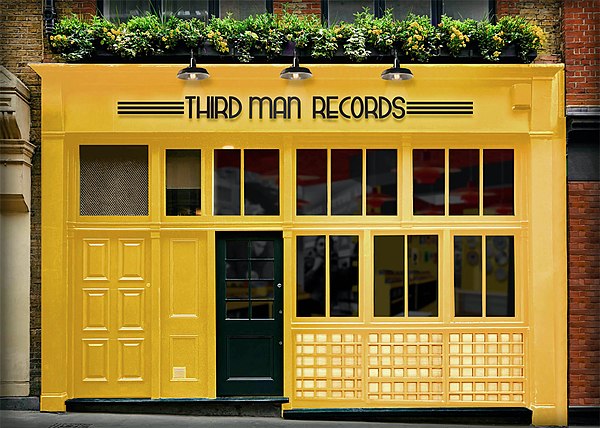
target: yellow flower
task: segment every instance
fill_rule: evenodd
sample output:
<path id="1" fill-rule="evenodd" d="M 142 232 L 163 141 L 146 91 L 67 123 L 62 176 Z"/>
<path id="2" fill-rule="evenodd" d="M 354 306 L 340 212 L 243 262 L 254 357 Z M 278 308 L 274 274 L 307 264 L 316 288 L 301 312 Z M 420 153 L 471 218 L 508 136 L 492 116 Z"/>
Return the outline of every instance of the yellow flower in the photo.
<path id="1" fill-rule="evenodd" d="M 162 41 L 167 41 L 167 38 L 166 37 L 162 37 Z"/>

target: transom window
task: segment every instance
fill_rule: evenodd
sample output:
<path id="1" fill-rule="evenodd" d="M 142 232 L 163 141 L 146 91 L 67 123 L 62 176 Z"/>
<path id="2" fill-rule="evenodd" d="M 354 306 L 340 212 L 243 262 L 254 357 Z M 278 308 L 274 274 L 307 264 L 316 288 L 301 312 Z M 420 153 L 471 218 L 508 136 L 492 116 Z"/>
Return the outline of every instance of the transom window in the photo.
<path id="1" fill-rule="evenodd" d="M 441 20 L 441 15 L 447 15 L 457 19 L 465 19 L 470 18 L 480 20 L 493 18 L 495 11 L 495 0 L 490 0 L 322 0 L 323 17 L 331 24 L 341 21 L 353 22 L 355 12 L 361 12 L 366 7 L 377 16 L 382 16 L 385 9 L 392 9 L 393 16 L 397 19 L 404 19 L 408 14 L 425 15 L 431 17 L 433 25 L 437 25 Z"/>
<path id="2" fill-rule="evenodd" d="M 273 0 L 97 0 L 98 11 L 109 20 L 124 21 L 133 16 L 141 16 L 147 13 L 154 13 L 163 16 L 176 16 L 180 18 L 196 18 L 206 20 L 212 16 L 226 17 L 229 13 L 235 19 L 243 19 L 249 16 L 273 11 Z"/>

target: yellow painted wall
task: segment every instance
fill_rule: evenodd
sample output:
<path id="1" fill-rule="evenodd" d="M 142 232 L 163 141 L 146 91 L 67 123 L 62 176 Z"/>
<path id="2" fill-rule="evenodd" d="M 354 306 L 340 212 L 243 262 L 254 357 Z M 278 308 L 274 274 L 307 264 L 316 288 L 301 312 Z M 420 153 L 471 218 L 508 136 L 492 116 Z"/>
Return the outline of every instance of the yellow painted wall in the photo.
<path id="1" fill-rule="evenodd" d="M 42 77 L 43 102 L 42 325 L 42 411 L 64 410 L 64 399 L 78 397 L 216 397 L 215 288 L 215 233 L 226 230 L 284 231 L 284 395 L 291 399 L 285 408 L 344 407 L 434 407 L 523 406 L 534 410 L 534 424 L 566 424 L 566 304 L 565 141 L 563 69 L 554 65 L 410 65 L 416 78 L 402 83 L 380 80 L 381 65 L 310 65 L 315 78 L 297 83 L 278 79 L 281 65 L 211 65 L 209 81 L 186 82 L 176 79 L 177 65 L 88 65 L 40 64 L 32 66 Z M 413 216 L 412 211 L 412 152 L 413 148 L 512 148 L 515 155 L 515 216 Z M 296 148 L 385 148 L 398 150 L 398 216 L 296 216 L 295 211 Z M 431 234 L 439 236 L 439 309 L 437 317 L 379 318 L 373 317 L 373 237 L 384 234 Z M 359 314 L 357 318 L 309 319 L 295 318 L 296 236 L 357 234 L 360 244 Z M 453 271 L 453 236 L 471 235 L 514 235 L 516 289 L 514 318 L 454 318 Z M 79 149 L 81 145 L 148 145 L 149 215 L 137 217 L 96 217 L 79 215 Z M 280 162 L 280 216 L 214 216 L 212 202 L 214 150 L 226 147 L 279 149 Z M 186 96 L 236 96 L 247 107 L 248 96 L 297 96 L 302 102 L 301 118 L 249 119 L 247 108 L 236 120 L 198 118 L 185 115 L 130 116 L 117 114 L 119 101 L 184 101 Z M 405 101 L 473 101 L 473 115 L 407 115 L 400 120 L 311 118 L 312 96 L 403 97 Z M 165 213 L 165 149 L 190 148 L 202 150 L 202 216 L 166 217 Z"/>

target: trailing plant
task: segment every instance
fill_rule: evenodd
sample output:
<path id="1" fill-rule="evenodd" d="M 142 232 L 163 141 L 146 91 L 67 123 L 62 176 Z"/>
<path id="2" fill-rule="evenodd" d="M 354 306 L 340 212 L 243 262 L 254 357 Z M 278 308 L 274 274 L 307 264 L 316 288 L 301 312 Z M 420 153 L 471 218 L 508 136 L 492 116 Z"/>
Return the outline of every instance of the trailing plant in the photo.
<path id="1" fill-rule="evenodd" d="M 515 45 L 517 56 L 524 62 L 530 62 L 532 53 L 542 48 L 544 34 L 540 28 L 521 17 L 504 17 L 495 24 L 486 21 L 458 20 L 445 16 L 437 27 L 432 26 L 428 17 L 412 15 L 403 20 L 395 20 L 390 10 L 386 10 L 381 17 L 376 17 L 366 9 L 354 15 L 354 22 L 342 22 L 329 26 L 323 23 L 317 15 L 300 15 L 284 11 L 281 15 L 258 14 L 239 21 L 229 16 L 210 19 L 207 23 L 195 18 L 184 20 L 173 16 L 163 19 L 151 14 L 129 18 L 126 22 L 114 23 L 97 16 L 87 20 L 72 15 L 59 20 L 50 38 L 50 47 L 65 60 L 71 62 L 88 60 L 101 51 L 107 51 L 129 60 L 199 47 L 207 42 L 218 54 L 236 56 L 240 62 L 249 62 L 259 53 L 271 59 L 283 54 L 286 43 L 291 43 L 303 55 L 309 55 L 313 58 L 332 58 L 340 50 L 353 61 L 364 61 L 372 55 L 389 55 L 394 50 L 410 61 L 426 62 L 444 48 L 451 56 L 457 56 L 466 48 L 479 53 L 488 61 L 498 61 L 507 45 Z"/>

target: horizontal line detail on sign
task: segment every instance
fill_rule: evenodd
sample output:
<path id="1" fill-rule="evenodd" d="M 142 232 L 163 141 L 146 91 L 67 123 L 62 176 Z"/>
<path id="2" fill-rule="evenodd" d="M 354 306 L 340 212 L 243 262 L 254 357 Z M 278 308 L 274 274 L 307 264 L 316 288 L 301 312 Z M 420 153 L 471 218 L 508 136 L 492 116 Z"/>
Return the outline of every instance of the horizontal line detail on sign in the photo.
<path id="1" fill-rule="evenodd" d="M 430 105 L 434 106 L 449 105 L 460 105 L 471 106 L 473 105 L 473 101 L 446 101 L 442 102 L 434 101 L 407 101 L 407 106 L 416 105 Z"/>
<path id="2" fill-rule="evenodd" d="M 179 105 L 183 106 L 184 105 L 184 101 L 119 101 L 116 103 L 120 106 L 127 105 L 158 105 L 162 106 L 167 105 Z"/>
<path id="3" fill-rule="evenodd" d="M 164 114 L 168 115 L 170 114 L 181 115 L 185 114 L 183 110 L 175 111 L 170 110 L 168 111 L 137 111 L 128 110 L 124 111 L 118 111 L 118 114 L 121 115 L 125 114 L 128 115 L 133 115 L 137 114 L 137 115 L 158 114 Z"/>
<path id="4" fill-rule="evenodd" d="M 474 111 L 466 111 L 468 110 L 462 111 L 441 111 L 443 110 L 435 111 L 434 110 L 428 111 L 410 111 L 410 110 L 406 113 L 410 115 L 413 114 L 426 114 L 439 115 L 444 114 L 465 115 L 472 115 Z"/>
<path id="5" fill-rule="evenodd" d="M 183 111 L 185 107 L 181 106 L 118 106 L 118 110 L 120 111 L 125 110 L 158 110 L 179 110 Z"/>
<path id="6" fill-rule="evenodd" d="M 408 111 L 415 110 L 432 110 L 436 111 L 443 110 L 453 110 L 472 111 L 474 107 L 470 106 L 448 106 L 440 107 L 418 106 L 408 106 L 407 109 Z"/>

